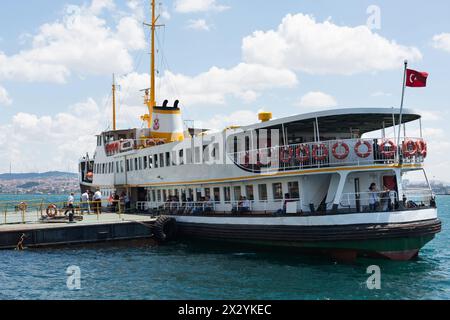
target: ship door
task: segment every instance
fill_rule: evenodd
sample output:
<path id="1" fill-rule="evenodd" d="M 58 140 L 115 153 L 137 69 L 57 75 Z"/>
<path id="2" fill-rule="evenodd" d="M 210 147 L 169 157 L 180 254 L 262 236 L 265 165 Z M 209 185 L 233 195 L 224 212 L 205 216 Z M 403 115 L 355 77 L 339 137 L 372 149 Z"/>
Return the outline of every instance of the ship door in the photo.
<path id="1" fill-rule="evenodd" d="M 360 191 L 360 180 L 359 178 L 355 178 L 354 182 L 355 192 L 355 204 L 357 212 L 361 212 L 361 208 Z"/>
<path id="2" fill-rule="evenodd" d="M 126 161 L 126 157 L 122 158 L 117 158 L 115 162 L 114 163 L 115 168 L 114 173 L 114 184 L 117 185 L 126 185 L 127 183 Z"/>

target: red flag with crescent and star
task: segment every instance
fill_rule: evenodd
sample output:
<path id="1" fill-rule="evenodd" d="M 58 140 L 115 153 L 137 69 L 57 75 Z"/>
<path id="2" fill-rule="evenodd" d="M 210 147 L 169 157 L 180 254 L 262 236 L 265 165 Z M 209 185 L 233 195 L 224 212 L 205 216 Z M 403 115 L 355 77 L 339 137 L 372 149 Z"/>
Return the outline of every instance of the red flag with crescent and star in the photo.
<path id="1" fill-rule="evenodd" d="M 427 72 L 421 72 L 409 69 L 407 69 L 406 84 L 407 87 L 426 87 L 427 81 L 427 79 L 429 75 Z"/>

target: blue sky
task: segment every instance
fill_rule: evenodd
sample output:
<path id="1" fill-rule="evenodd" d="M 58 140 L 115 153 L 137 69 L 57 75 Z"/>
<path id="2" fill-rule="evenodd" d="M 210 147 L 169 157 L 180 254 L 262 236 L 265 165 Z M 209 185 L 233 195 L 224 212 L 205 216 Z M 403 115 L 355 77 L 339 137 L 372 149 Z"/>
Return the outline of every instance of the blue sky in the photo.
<path id="1" fill-rule="evenodd" d="M 446 140 L 448 108 L 450 97 L 448 74 L 450 67 L 450 3 L 446 1 L 339 1 L 175 0 L 163 2 L 161 21 L 167 26 L 158 33 L 166 63 L 160 66 L 159 98 L 181 98 L 185 118 L 204 122 L 215 127 L 256 121 L 256 113 L 262 109 L 273 111 L 276 118 L 328 107 L 398 107 L 400 100 L 403 59 L 409 55 L 412 68 L 430 73 L 428 89 L 407 89 L 405 105 L 424 112 L 424 124 L 430 145 L 429 171 L 432 177 L 450 180 L 450 173 L 443 173 L 450 164 L 444 157 L 450 150 L 450 145 Z M 16 171 L 40 170 L 75 170 L 78 157 L 93 148 L 92 135 L 106 129 L 110 123 L 108 112 L 111 73 L 116 72 L 122 86 L 120 123 L 122 127 L 142 126 L 138 116 L 146 110 L 140 103 L 140 89 L 148 85 L 148 46 L 142 34 L 142 20 L 148 16 L 148 1 L 90 0 L 55 1 L 45 0 L 23 2 L 2 0 L 0 15 L 0 137 L 0 172 L 9 170 L 9 163 L 13 162 Z M 367 29 L 367 8 L 375 4 L 380 10 L 380 29 Z M 71 29 L 68 19 L 79 19 L 80 24 Z M 291 49 L 283 49 L 286 43 Z"/>

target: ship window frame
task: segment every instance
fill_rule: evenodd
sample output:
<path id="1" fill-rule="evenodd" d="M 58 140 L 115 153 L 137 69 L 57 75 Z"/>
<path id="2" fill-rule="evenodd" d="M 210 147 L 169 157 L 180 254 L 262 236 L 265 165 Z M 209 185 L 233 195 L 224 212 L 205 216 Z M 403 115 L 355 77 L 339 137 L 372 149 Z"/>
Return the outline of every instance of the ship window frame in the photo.
<path id="1" fill-rule="evenodd" d="M 267 184 L 258 184 L 258 195 L 259 201 L 268 201 L 268 191 Z M 262 189 L 263 187 L 263 191 Z"/>
<path id="2" fill-rule="evenodd" d="M 165 161 L 166 167 L 170 167 L 171 165 L 171 153 L 169 152 L 165 152 Z"/>
<path id="3" fill-rule="evenodd" d="M 213 200 L 215 203 L 219 203 L 221 202 L 221 198 L 220 187 L 214 187 L 213 190 Z"/>
<path id="4" fill-rule="evenodd" d="M 146 170 L 148 167 L 148 158 L 149 157 L 145 156 L 143 158 L 143 170 Z"/>
<path id="5" fill-rule="evenodd" d="M 246 198 L 251 201 L 254 201 L 255 199 L 254 185 L 247 185 L 246 184 L 245 189 Z M 249 188 L 251 188 L 251 196 L 249 196 Z"/>
<path id="6" fill-rule="evenodd" d="M 225 203 L 230 202 L 231 202 L 231 187 L 229 186 L 225 186 L 227 187 L 223 187 L 224 193 L 224 199 Z"/>
<path id="7" fill-rule="evenodd" d="M 165 166 L 165 162 L 164 164 L 165 160 L 164 155 L 165 154 L 161 153 L 159 155 L 159 166 L 160 168 L 164 168 Z"/>
<path id="8" fill-rule="evenodd" d="M 179 164 L 180 166 L 184 165 L 184 151 L 185 150 L 182 149 L 178 150 L 178 159 L 180 159 L 180 163 Z"/>
<path id="9" fill-rule="evenodd" d="M 161 202 L 162 198 L 162 193 L 160 189 L 158 189 L 157 192 L 157 202 Z"/>
<path id="10" fill-rule="evenodd" d="M 187 198 L 191 200 L 192 201 L 194 200 L 193 195 L 194 195 L 194 191 L 193 188 L 188 188 L 187 191 Z"/>
<path id="11" fill-rule="evenodd" d="M 155 154 L 154 157 L 154 164 L 155 168 L 159 168 L 159 158 L 158 154 Z"/>
<path id="12" fill-rule="evenodd" d="M 289 196 L 290 196 L 290 199 L 299 199 L 300 197 L 300 185 L 298 181 L 291 181 L 287 183 Z M 297 186 L 297 193 L 295 197 L 291 191 L 291 184 L 296 184 Z"/>
<path id="13" fill-rule="evenodd" d="M 138 158 L 139 170 L 142 170 L 142 166 L 143 168 L 142 163 L 142 157 L 140 157 Z"/>
<path id="14" fill-rule="evenodd" d="M 240 201 L 242 197 L 242 188 L 239 184 L 239 186 L 233 186 L 233 192 L 232 196 L 234 197 L 234 201 Z M 237 190 L 239 190 L 239 195 L 240 196 L 236 197 L 238 193 L 237 194 Z"/>
<path id="15" fill-rule="evenodd" d="M 134 158 L 134 161 L 135 171 L 139 170 L 138 169 L 138 158 L 136 158 L 138 157 Z"/>
<path id="16" fill-rule="evenodd" d="M 149 170 L 153 169 L 153 155 L 149 155 L 148 158 L 148 168 Z"/>
<path id="17" fill-rule="evenodd" d="M 122 159 L 120 162 L 120 172 L 123 173 L 124 173 L 124 162 Z"/>
<path id="18" fill-rule="evenodd" d="M 274 182 L 276 183 L 272 183 L 272 190 L 273 200 L 275 201 L 279 201 L 283 200 L 284 197 L 283 192 L 283 186 L 282 182 Z M 279 189 L 278 188 L 279 186 Z M 279 191 L 279 194 L 278 192 Z"/>
<path id="19" fill-rule="evenodd" d="M 211 198 L 211 188 L 207 187 L 208 188 L 204 188 L 205 198 L 208 197 L 210 200 Z"/>

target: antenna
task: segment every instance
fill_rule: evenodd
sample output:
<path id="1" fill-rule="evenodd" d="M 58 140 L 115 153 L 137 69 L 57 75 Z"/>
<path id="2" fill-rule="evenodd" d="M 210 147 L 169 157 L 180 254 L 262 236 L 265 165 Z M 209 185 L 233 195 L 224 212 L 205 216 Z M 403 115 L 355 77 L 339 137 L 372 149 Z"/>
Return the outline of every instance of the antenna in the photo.
<path id="1" fill-rule="evenodd" d="M 155 68 L 156 70 L 155 61 L 156 54 L 155 43 L 155 32 L 157 27 L 164 26 L 162 25 L 156 25 L 159 18 L 159 14 L 156 18 L 155 0 L 151 0 L 151 24 L 143 23 L 147 26 L 151 28 L 151 46 L 150 77 L 150 92 L 147 91 L 145 97 L 145 104 L 147 105 L 149 112 L 148 114 L 141 117 L 142 120 L 148 122 L 148 128 L 151 128 L 152 118 L 154 107 L 156 107 L 156 81 Z"/>

